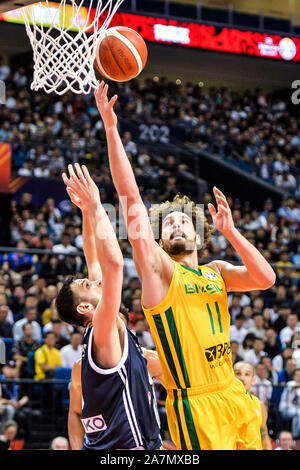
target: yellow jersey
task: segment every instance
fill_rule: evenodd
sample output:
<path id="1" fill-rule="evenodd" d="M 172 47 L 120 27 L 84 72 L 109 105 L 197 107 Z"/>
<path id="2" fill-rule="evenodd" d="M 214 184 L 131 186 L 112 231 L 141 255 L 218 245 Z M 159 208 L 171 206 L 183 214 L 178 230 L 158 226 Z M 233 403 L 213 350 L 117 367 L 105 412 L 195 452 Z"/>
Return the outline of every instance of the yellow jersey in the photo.
<path id="1" fill-rule="evenodd" d="M 257 415 L 258 430 L 259 428 L 259 431 L 262 425 L 262 411 L 261 404 L 259 398 L 254 395 L 255 394 L 250 393 L 250 396 L 253 402 L 254 408 Z"/>
<path id="2" fill-rule="evenodd" d="M 174 261 L 175 268 L 167 294 L 160 304 L 150 309 L 143 307 L 161 363 L 165 382 L 165 386 L 168 390 L 193 388 L 199 389 L 199 393 L 217 390 L 229 384 L 234 378 L 232 363 L 230 343 L 230 317 L 228 306 L 226 287 L 223 278 L 213 270 L 205 265 L 198 266 L 198 271 L 189 268 Z"/>
<path id="3" fill-rule="evenodd" d="M 60 350 L 54 348 L 50 349 L 45 343 L 44 345 L 36 350 L 35 355 L 35 373 L 34 380 L 41 380 L 46 378 L 46 375 L 43 370 L 41 366 L 42 364 L 46 364 L 49 366 L 53 366 L 62 367 L 62 360 Z"/>

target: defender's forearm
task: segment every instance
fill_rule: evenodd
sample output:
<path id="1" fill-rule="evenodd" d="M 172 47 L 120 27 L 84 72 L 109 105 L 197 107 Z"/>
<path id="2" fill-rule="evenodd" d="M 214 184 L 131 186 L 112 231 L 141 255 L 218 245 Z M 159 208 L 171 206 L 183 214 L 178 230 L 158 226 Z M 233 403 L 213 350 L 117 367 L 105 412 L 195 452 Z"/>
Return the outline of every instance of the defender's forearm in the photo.
<path id="1" fill-rule="evenodd" d="M 82 225 L 83 245 L 83 249 L 88 270 L 88 277 L 90 281 L 101 279 L 101 270 L 97 255 L 95 236 L 95 226 L 92 224 L 90 211 L 82 211 Z"/>
<path id="2" fill-rule="evenodd" d="M 97 256 L 101 267 L 102 272 L 108 269 L 113 265 L 120 265 L 124 263 L 122 253 L 119 246 L 114 229 L 102 205 L 100 203 L 96 209 L 92 211 L 91 222 L 94 228 L 95 232 L 95 244 Z"/>

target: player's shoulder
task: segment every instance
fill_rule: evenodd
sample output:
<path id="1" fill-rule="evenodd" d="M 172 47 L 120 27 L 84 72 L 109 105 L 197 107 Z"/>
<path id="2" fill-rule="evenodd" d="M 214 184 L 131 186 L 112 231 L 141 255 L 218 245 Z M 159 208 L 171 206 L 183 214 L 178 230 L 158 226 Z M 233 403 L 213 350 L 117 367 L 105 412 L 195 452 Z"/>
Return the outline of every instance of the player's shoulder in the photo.
<path id="1" fill-rule="evenodd" d="M 225 261 L 221 260 L 214 260 L 202 265 L 199 265 L 199 269 L 201 270 L 202 275 L 212 280 L 218 278 L 218 277 L 222 279 L 224 278 L 224 272 L 226 272 L 232 265 L 229 263 Z"/>

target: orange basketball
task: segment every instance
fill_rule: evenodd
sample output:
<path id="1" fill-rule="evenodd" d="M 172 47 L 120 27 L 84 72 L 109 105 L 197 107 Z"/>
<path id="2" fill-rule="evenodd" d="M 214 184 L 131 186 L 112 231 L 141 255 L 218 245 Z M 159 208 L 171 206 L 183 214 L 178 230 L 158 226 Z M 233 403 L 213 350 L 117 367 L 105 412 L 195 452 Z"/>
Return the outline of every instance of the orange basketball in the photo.
<path id="1" fill-rule="evenodd" d="M 98 40 L 96 46 L 96 57 L 94 65 L 103 77 L 111 80 L 120 82 L 127 81 L 139 75 L 145 66 L 148 54 L 147 47 L 142 37 L 134 30 L 126 27 L 119 26 L 108 28 Z"/>

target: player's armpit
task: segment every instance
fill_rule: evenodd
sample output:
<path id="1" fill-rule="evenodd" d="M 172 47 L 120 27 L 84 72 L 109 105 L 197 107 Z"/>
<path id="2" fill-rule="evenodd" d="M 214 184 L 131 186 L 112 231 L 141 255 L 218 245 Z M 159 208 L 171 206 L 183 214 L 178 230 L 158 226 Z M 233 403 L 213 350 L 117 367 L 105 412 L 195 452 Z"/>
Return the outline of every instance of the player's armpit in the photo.
<path id="1" fill-rule="evenodd" d="M 141 255 L 140 256 L 134 248 L 133 253 L 133 257 L 138 274 L 142 282 L 142 298 L 144 308 L 152 308 L 160 303 L 165 298 L 172 280 L 175 265 L 174 262 L 167 253 L 163 251 L 159 245 L 154 240 L 151 249 L 145 245 L 143 248 L 140 244 L 140 248 Z"/>

